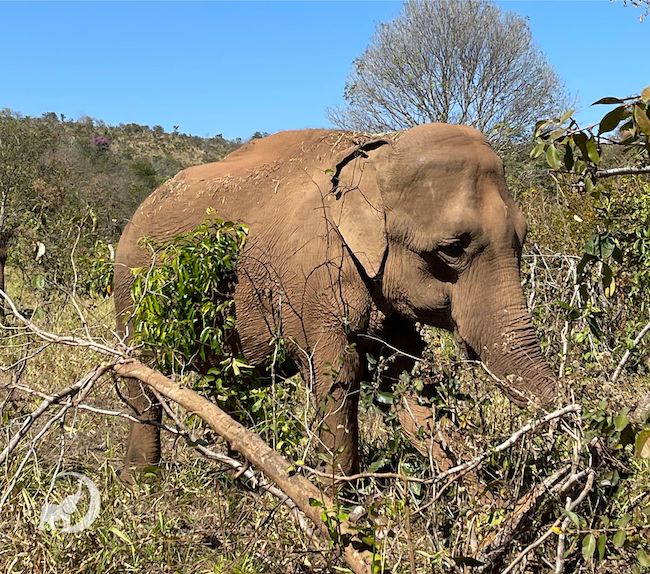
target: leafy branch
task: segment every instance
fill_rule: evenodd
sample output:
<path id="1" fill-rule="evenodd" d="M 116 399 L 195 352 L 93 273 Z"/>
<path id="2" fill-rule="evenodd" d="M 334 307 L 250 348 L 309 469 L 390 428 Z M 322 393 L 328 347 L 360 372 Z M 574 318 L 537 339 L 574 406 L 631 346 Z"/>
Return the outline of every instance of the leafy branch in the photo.
<path id="1" fill-rule="evenodd" d="M 615 176 L 650 173 L 650 85 L 637 96 L 625 98 L 609 97 L 602 98 L 591 105 L 617 105 L 613 109 L 606 113 L 598 123 L 582 128 L 572 116 L 574 110 L 570 110 L 558 118 L 541 120 L 536 125 L 534 134 L 535 144 L 530 154 L 532 159 L 545 155 L 546 161 L 552 170 L 577 176 L 579 185 L 597 198 L 599 192 L 594 188 L 599 179 Z M 607 145 L 621 147 L 624 151 L 624 158 L 628 165 L 613 167 L 605 167 L 606 159 L 606 149 Z"/>
<path id="2" fill-rule="evenodd" d="M 574 110 L 570 110 L 557 118 L 541 120 L 536 125 L 534 135 L 535 144 L 529 155 L 534 159 L 543 156 L 554 174 L 570 178 L 574 187 L 591 195 L 595 201 L 608 201 L 610 192 L 599 183 L 606 178 L 650 174 L 650 85 L 638 95 L 624 98 L 612 97 L 601 98 L 592 105 L 615 105 L 596 123 L 582 128 L 572 115 Z M 585 282 L 587 269 L 598 263 L 605 295 L 611 298 L 616 288 L 614 265 L 621 264 L 626 241 L 616 237 L 608 231 L 596 231 L 585 244 L 583 256 L 578 266 L 578 283 Z"/>

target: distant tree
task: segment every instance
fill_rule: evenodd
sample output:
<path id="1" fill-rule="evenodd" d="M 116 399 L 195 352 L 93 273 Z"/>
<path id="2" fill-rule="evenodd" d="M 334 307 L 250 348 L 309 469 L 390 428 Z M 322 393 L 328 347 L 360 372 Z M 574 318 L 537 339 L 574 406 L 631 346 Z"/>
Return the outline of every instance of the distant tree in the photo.
<path id="1" fill-rule="evenodd" d="M 487 0 L 407 0 L 401 14 L 390 23 L 379 25 L 365 52 L 355 62 L 345 88 L 344 96 L 347 106 L 329 110 L 330 119 L 339 127 L 365 131 L 390 131 L 430 122 L 441 122 L 473 125 L 495 140 L 508 139 L 529 133 L 536 119 L 556 112 L 563 106 L 564 90 L 556 74 L 543 55 L 535 46 L 526 20 L 512 13 L 504 12 Z"/>

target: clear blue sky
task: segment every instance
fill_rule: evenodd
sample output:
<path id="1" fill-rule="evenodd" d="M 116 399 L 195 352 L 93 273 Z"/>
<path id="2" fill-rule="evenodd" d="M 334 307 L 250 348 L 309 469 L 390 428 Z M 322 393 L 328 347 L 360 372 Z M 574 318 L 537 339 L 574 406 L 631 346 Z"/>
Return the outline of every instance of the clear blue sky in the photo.
<path id="1" fill-rule="evenodd" d="M 151 125 L 161 124 L 167 130 L 178 124 L 181 132 L 203 136 L 248 137 L 257 130 L 271 132 L 287 129 L 328 126 L 326 108 L 341 102 L 345 82 L 354 58 L 362 54 L 377 24 L 392 19 L 400 10 L 400 2 L 140 2 L 0 2 L 0 107 L 33 116 L 52 111 L 76 118 L 85 114 L 112 124 L 133 122 Z M 588 1 L 497 1 L 502 8 L 528 17 L 534 38 L 583 109 L 603 95 L 629 96 L 650 83 L 650 18 L 639 24 L 640 10 L 604 0 Z M 585 122 L 596 117 L 594 111 L 581 113 Z"/>

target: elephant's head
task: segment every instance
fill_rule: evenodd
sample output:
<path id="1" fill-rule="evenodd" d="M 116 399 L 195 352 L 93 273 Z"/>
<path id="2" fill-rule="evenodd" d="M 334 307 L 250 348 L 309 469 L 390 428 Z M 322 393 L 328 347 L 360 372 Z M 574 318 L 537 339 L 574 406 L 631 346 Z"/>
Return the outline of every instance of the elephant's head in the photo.
<path id="1" fill-rule="evenodd" d="M 413 128 L 389 138 L 373 140 L 341 154 L 331 179 L 333 188 L 327 198 L 332 219 L 369 285 L 375 285 L 380 305 L 411 319 L 451 330 L 464 342 L 471 354 L 478 355 L 493 373 L 504 382 L 513 401 L 524 405 L 529 398 L 545 403 L 555 395 L 555 380 L 541 353 L 520 286 L 519 262 L 526 231 L 525 219 L 507 191 L 502 163 L 481 133 L 468 127 L 433 124 Z"/>

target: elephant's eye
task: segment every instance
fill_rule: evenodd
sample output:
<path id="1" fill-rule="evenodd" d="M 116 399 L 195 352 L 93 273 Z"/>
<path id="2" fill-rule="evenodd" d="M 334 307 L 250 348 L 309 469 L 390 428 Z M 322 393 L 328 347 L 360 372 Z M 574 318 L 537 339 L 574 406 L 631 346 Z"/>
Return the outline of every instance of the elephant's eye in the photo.
<path id="1" fill-rule="evenodd" d="M 463 256 L 471 241 L 471 236 L 468 232 L 447 241 L 445 241 L 438 245 L 437 250 L 442 257 L 448 260 L 455 260 Z"/>
<path id="2" fill-rule="evenodd" d="M 447 258 L 456 259 L 460 257 L 464 254 L 465 246 L 462 241 L 457 241 L 452 243 L 440 245 L 438 248 L 438 251 Z"/>

